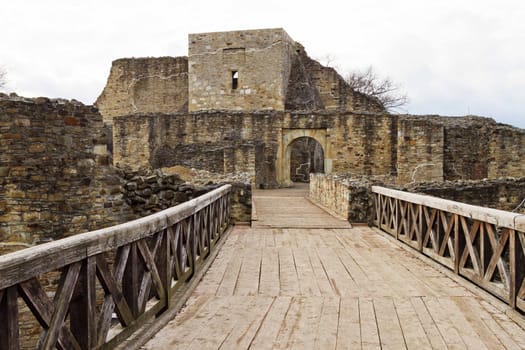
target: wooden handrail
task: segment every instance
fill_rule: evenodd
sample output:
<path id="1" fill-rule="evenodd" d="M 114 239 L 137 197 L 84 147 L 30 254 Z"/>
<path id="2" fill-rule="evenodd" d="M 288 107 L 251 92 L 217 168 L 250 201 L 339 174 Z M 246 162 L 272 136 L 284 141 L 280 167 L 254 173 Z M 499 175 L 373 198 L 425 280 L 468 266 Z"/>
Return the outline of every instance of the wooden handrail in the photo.
<path id="1" fill-rule="evenodd" d="M 420 194 L 410 193 L 377 186 L 372 186 L 374 201 L 374 223 L 377 227 L 467 279 L 500 298 L 512 307 L 525 311 L 525 215 L 467 204 Z"/>
<path id="2" fill-rule="evenodd" d="M 48 347 L 89 349 L 116 345 L 145 321 L 169 308 L 171 295 L 195 274 L 229 224 L 231 185 L 225 185 L 199 197 L 155 214 L 119 225 L 81 234 L 0 256 L 0 349 L 17 349 L 19 340 L 17 299 L 21 296 L 43 329 L 37 347 L 44 348 Z M 57 270 L 61 277 L 54 299 L 48 298 L 39 278 Z M 116 337 L 110 333 L 112 312 L 117 314 L 122 329 Z M 65 325 L 68 316 L 70 328 Z"/>
<path id="3" fill-rule="evenodd" d="M 472 218 L 478 220 L 488 222 L 503 227 L 521 230 L 525 230 L 525 215 L 491 208 L 476 206 L 468 204 L 435 197 L 428 195 L 413 193 L 396 190 L 378 186 L 372 186 L 372 192 L 416 204 L 420 204 L 429 207 Z"/>

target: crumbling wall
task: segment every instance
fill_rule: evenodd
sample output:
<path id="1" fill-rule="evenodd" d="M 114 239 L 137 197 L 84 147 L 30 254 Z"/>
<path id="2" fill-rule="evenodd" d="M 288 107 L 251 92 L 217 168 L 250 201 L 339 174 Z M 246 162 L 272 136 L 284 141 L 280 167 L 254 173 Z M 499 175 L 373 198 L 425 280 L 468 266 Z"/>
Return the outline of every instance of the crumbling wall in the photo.
<path id="1" fill-rule="evenodd" d="M 505 178 L 477 181 L 462 181 L 462 180 L 439 183 L 434 182 L 413 184 L 409 186 L 397 188 L 399 189 L 411 192 L 422 193 L 438 197 L 479 206 L 488 207 L 502 210 L 511 211 L 517 210 L 522 213 L 525 213 L 525 207 L 520 205 L 525 199 L 525 177 L 519 178 Z"/>
<path id="2" fill-rule="evenodd" d="M 444 131 L 443 126 L 425 118 L 409 117 L 400 118 L 398 124 L 397 155 L 397 183 L 405 183 L 427 181 L 443 181 L 444 145 Z"/>
<path id="3" fill-rule="evenodd" d="M 251 185 L 249 175 L 245 173 L 220 175 L 204 171 L 198 171 L 178 166 L 170 168 L 157 169 L 153 171 L 126 171 L 122 173 L 124 199 L 132 209 L 136 213 L 141 217 L 146 216 L 177 205 L 202 195 L 225 184 L 232 184 L 231 205 L 231 219 L 233 223 L 249 223 L 251 219 Z"/>
<path id="4" fill-rule="evenodd" d="M 218 110 L 243 110 L 247 111 L 260 110 L 284 110 L 284 99 L 292 65 L 293 41 L 282 28 L 270 29 L 191 34 L 189 36 L 189 111 Z"/>
<path id="5" fill-rule="evenodd" d="M 353 90 L 348 85 L 338 72 L 333 68 L 324 66 L 315 60 L 311 59 L 307 54 L 303 46 L 296 42 L 295 49 L 295 57 L 286 102 L 287 110 L 313 110 L 317 109 L 334 110 L 344 110 L 348 111 L 381 113 L 385 111 L 384 107 L 375 99 Z"/>
<path id="6" fill-rule="evenodd" d="M 448 181 L 473 179 L 471 180 L 480 180 L 488 177 L 489 159 L 489 141 L 491 137 L 491 132 L 496 126 L 494 121 L 487 118 L 466 117 L 464 118 L 448 118 L 446 123 L 444 123 L 444 148 L 444 179 Z"/>
<path id="7" fill-rule="evenodd" d="M 313 201 L 342 217 L 346 218 L 350 223 L 367 223 L 371 224 L 373 216 L 373 198 L 371 190 L 372 182 L 378 183 L 371 178 L 354 178 L 343 176 L 319 174 L 310 174 L 310 185 L 309 198 Z"/>
<path id="8" fill-rule="evenodd" d="M 112 166 L 111 156 L 108 152 L 108 143 L 111 139 L 107 128 L 103 127 L 102 118 L 96 109 L 74 101 L 52 100 L 46 98 L 28 99 L 12 96 L 0 95 L 0 241 L 4 252 L 39 243 L 119 223 L 136 217 L 122 198 L 119 175 Z"/>
<path id="9" fill-rule="evenodd" d="M 219 173 L 246 172 L 251 174 L 257 187 L 274 188 L 279 186 L 277 179 L 277 169 L 278 160 L 286 150 L 281 149 L 283 130 L 307 129 L 324 130 L 328 144 L 323 156 L 330 160 L 331 172 L 361 175 L 390 175 L 395 167 L 395 155 L 392 132 L 396 128 L 395 120 L 388 115 L 356 114 L 350 112 L 338 113 L 324 113 L 246 112 L 232 112 L 210 111 L 197 113 L 171 115 L 167 114 L 122 116 L 114 119 L 114 160 L 116 165 L 135 169 L 152 169 L 180 165 L 187 167 L 207 170 Z M 290 168 L 282 170 L 290 172 Z"/>
<path id="10" fill-rule="evenodd" d="M 499 124 L 491 130 L 488 148 L 488 178 L 509 177 L 520 177 L 525 176 L 525 130 L 504 125 Z"/>
<path id="11" fill-rule="evenodd" d="M 188 108 L 188 62 L 187 57 L 161 57 L 157 58 L 132 58 L 120 59 L 113 61 L 110 73 L 105 87 L 95 104 L 99 109 L 104 118 L 105 123 L 112 124 L 113 117 L 138 113 L 168 113 L 185 112 Z"/>

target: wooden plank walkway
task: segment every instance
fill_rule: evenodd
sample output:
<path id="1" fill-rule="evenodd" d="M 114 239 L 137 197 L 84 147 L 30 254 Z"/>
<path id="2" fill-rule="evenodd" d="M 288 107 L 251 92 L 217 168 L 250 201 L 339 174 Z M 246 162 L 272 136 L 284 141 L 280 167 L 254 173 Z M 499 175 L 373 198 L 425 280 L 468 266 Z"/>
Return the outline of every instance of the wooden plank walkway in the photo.
<path id="1" fill-rule="evenodd" d="M 142 348 L 149 349 L 474 349 L 525 349 L 525 330 L 506 315 L 503 304 L 475 293 L 368 227 L 351 227 L 345 222 L 330 216 L 304 198 L 306 190 L 255 191 L 254 199 L 258 221 L 251 227 L 235 227 L 215 261 L 180 313 Z"/>

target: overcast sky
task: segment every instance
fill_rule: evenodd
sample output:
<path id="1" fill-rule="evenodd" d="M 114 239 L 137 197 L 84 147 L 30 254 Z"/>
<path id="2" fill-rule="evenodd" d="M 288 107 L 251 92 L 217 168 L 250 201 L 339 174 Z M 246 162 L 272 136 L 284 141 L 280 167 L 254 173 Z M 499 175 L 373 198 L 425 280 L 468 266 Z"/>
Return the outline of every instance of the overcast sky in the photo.
<path id="1" fill-rule="evenodd" d="M 0 63 L 8 72 L 8 83 L 5 90 L 25 96 L 43 96 L 76 99 L 88 104 L 93 103 L 104 87 L 113 60 L 124 57 L 173 56 L 187 55 L 187 33 L 283 27 L 294 40 L 304 45 L 310 56 L 323 62 L 327 56 L 333 58 L 330 64 L 343 74 L 372 65 L 378 73 L 401 84 L 411 100 L 405 111 L 412 114 L 469 115 L 492 116 L 496 121 L 525 128 L 525 0 L 392 0 L 341 1 L 327 0 L 311 1 L 261 0 L 257 2 L 225 0 L 206 1 L 196 0 L 125 0 L 0 0 Z"/>

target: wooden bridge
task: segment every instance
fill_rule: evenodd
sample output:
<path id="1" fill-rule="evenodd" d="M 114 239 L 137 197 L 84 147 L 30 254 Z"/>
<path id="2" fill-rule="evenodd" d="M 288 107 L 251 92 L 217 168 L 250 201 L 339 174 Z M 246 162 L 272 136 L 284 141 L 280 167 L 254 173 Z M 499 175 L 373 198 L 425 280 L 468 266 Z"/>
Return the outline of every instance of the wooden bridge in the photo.
<path id="1" fill-rule="evenodd" d="M 18 349 L 20 341 L 19 320 L 26 304 L 42 329 L 34 344 L 41 348 L 91 348 L 198 349 L 435 349 L 525 349 L 525 320 L 521 314 L 525 307 L 524 258 L 525 237 L 521 219 L 518 215 L 374 187 L 376 227 L 353 226 L 328 214 L 308 201 L 306 189 L 256 191 L 253 197 L 256 220 L 251 227 L 239 225 L 227 230 L 229 186 L 150 218 L 50 243 L 0 258 L 0 348 Z M 55 294 L 46 289 L 41 277 L 57 270 L 58 289 Z"/>

